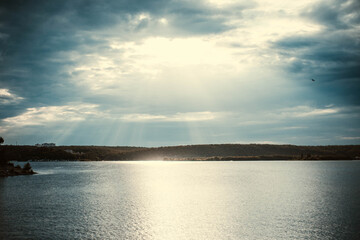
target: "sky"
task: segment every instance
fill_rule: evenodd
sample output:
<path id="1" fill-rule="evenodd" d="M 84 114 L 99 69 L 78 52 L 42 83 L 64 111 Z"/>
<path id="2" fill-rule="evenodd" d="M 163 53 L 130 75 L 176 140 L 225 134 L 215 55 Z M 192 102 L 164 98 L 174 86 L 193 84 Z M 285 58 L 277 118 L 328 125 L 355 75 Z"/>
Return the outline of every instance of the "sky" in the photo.
<path id="1" fill-rule="evenodd" d="M 103 0 L 1 0 L 0 5 L 0 134 L 7 144 L 32 145 L 37 143 L 52 142 L 58 145 L 160 146 L 193 144 L 256 143 L 309 145 L 360 144 L 360 2 L 356 0 L 301 0 L 297 1 L 267 0 L 249 0 L 243 1 L 221 0 Z"/>

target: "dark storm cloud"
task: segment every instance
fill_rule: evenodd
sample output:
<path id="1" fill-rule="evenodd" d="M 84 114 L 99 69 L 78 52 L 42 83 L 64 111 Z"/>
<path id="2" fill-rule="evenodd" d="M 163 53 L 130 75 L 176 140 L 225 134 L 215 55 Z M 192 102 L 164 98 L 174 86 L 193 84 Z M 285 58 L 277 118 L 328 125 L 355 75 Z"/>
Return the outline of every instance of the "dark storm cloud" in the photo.
<path id="1" fill-rule="evenodd" d="M 343 29 L 350 28 L 355 25 L 360 23 L 360 2 L 357 0 L 335 0 L 331 1 L 323 1 L 312 6 L 306 9 L 301 15 L 314 20 L 323 25 L 329 28 L 334 29 Z"/>
<path id="2" fill-rule="evenodd" d="M 275 43 L 275 47 L 279 49 L 279 53 L 288 58 L 295 57 L 296 60 L 291 63 L 290 70 L 294 72 L 301 72 L 319 75 L 326 77 L 327 80 L 334 81 L 341 80 L 345 78 L 359 78 L 360 60 L 360 44 L 356 37 L 356 33 L 352 33 L 340 31 L 335 33 L 327 32 L 311 36 L 300 36 L 283 39 Z"/>
<path id="3" fill-rule="evenodd" d="M 199 34 L 218 33 L 226 31 L 231 29 L 231 26 L 226 24 L 227 19 L 227 15 L 222 12 L 218 10 L 209 8 L 205 6 L 198 4 L 198 8 L 194 8 L 193 5 L 183 3 L 179 4 L 177 8 L 173 8 L 168 10 L 168 15 L 173 21 L 174 27 L 184 33 L 188 32 L 189 33 L 197 35 Z"/>
<path id="4" fill-rule="evenodd" d="M 0 4 L 0 88 L 9 89 L 17 95 L 26 98 L 19 106 L 0 105 L 0 119 L 15 115 L 26 108 L 47 105 L 59 105 L 69 101 L 74 101 L 75 96 L 79 96 L 79 91 L 67 81 L 71 76 L 63 71 L 63 67 L 76 64 L 68 58 L 60 58 L 55 54 L 75 50 L 83 54 L 92 49 L 105 49 L 109 47 L 106 36 L 99 35 L 96 31 L 105 31 L 117 24 L 121 24 L 122 29 L 120 33 L 113 32 L 105 34 L 115 35 L 119 38 L 126 39 L 150 25 L 150 20 L 144 19 L 132 28 L 130 22 L 136 14 L 147 13 L 158 18 L 165 17 L 169 20 L 169 25 L 174 29 L 170 34 L 185 35 L 217 33 L 230 29 L 226 22 L 225 14 L 199 3 L 159 0 L 150 1 L 146 0 L 113 0 L 109 1 L 81 0 L 56 1 L 38 0 L 33 1 L 13 0 L 4 0 Z M 159 31 L 147 31 L 146 35 L 159 34 Z M 249 6 L 240 6 L 238 12 Z"/>
<path id="5" fill-rule="evenodd" d="M 312 47 L 319 44 L 319 40 L 313 37 L 301 37 L 298 36 L 294 37 L 289 37 L 285 39 L 281 39 L 280 41 L 276 42 L 276 47 L 279 47 L 283 49 L 296 49 L 308 47 Z"/>
<path id="6" fill-rule="evenodd" d="M 80 36 L 72 35 L 77 32 L 68 15 L 67 4 L 57 5 L 50 1 L 6 1 L 1 4 L 1 19 L 0 32 L 8 36 L 2 43 L 1 50 L 2 60 L 0 64 L 0 79 L 1 87 L 10 89 L 18 95 L 24 97 L 27 101 L 23 101 L 21 106 L 12 107 L 6 106 L 0 106 L 1 113 L 1 117 L 8 117 L 25 108 L 48 104 L 61 103 L 61 100 L 75 93 L 70 86 L 66 86 L 66 81 L 67 76 L 60 71 L 65 63 L 60 60 L 55 62 L 49 61 L 55 53 L 72 49 L 83 43 L 92 44 L 88 39 L 83 40 Z M 66 62 L 66 64 L 71 64 L 71 62 Z M 57 87 L 62 86 L 61 90 Z"/>
<path id="7" fill-rule="evenodd" d="M 291 36 L 280 40 L 273 45 L 281 56 L 288 60 L 288 64 L 287 69 L 294 74 L 298 74 L 302 77 L 306 76 L 306 79 L 316 78 L 322 85 L 320 92 L 326 92 L 348 103 L 354 104 L 358 104 L 360 100 L 358 93 L 360 89 L 360 34 L 358 30 L 359 24 L 359 3 L 356 1 L 325 1 L 305 10 L 302 15 L 319 23 L 324 27 L 323 31 L 310 35 Z"/>

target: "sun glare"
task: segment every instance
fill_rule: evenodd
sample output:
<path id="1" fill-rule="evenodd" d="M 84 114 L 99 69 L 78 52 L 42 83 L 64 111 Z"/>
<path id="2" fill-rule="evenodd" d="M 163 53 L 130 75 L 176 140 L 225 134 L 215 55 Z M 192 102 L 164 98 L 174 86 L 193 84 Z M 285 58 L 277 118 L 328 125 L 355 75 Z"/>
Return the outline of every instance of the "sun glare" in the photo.
<path id="1" fill-rule="evenodd" d="M 231 54 L 223 48 L 218 46 L 212 41 L 199 38 L 175 38 L 175 39 L 160 37 L 153 37 L 145 40 L 142 44 L 138 44 L 131 42 L 126 43 L 121 46 L 115 44 L 111 45 L 120 48 L 127 49 L 128 53 L 125 54 L 129 57 L 142 57 L 139 60 L 145 63 L 150 64 L 182 65 L 200 64 L 221 64 L 225 62 L 231 62 Z"/>

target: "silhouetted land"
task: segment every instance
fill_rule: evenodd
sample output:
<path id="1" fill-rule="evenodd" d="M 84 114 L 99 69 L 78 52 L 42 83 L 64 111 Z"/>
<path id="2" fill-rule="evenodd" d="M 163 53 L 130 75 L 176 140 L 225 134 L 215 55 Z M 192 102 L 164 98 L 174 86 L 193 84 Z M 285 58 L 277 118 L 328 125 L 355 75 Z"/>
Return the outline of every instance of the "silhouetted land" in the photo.
<path id="1" fill-rule="evenodd" d="M 31 166 L 30 163 L 26 163 L 23 168 L 19 165 L 16 165 L 16 166 L 12 163 L 8 163 L 5 165 L 1 165 L 0 168 L 0 177 L 16 176 L 21 175 L 30 175 L 37 174 L 37 173 L 33 171 Z"/>
<path id="2" fill-rule="evenodd" d="M 10 161 L 6 158 L 8 157 L 7 153 L 8 147 L 6 146 L 0 146 L 0 177 L 14 176 L 21 175 L 30 175 L 35 174 L 37 173 L 33 171 L 31 166 L 30 163 L 26 163 L 23 168 L 19 165 L 16 165 L 16 167 L 13 163 L 7 162 Z"/>
<path id="3" fill-rule="evenodd" d="M 227 161 L 231 160 L 235 161 L 248 160 L 349 160 L 358 159 L 360 155 L 360 145 L 301 146 L 291 145 L 250 144 L 218 144 L 216 145 L 199 145 L 177 146 L 151 148 L 137 147 L 118 147 L 96 146 L 67 146 L 47 147 L 25 146 L 16 146 L 8 145 L 0 146 L 0 163 L 4 164 L 8 161 L 89 161 L 114 160 L 174 160 L 207 161 Z"/>

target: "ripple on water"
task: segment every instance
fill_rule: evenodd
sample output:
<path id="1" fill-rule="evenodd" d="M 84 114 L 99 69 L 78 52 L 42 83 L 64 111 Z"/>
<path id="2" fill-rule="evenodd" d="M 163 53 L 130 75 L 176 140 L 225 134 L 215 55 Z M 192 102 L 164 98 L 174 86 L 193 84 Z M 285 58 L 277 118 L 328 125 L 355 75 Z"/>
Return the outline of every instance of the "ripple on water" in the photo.
<path id="1" fill-rule="evenodd" d="M 360 192 L 357 184 L 360 180 L 360 162 L 203 162 L 199 163 L 187 162 L 176 163 L 148 162 L 101 162 L 97 163 L 79 162 L 65 163 L 61 162 L 49 163 L 34 163 L 33 168 L 41 174 L 34 176 L 23 176 L 0 179 L 0 239 L 158 239 L 349 239 L 359 234 L 360 210 Z"/>

